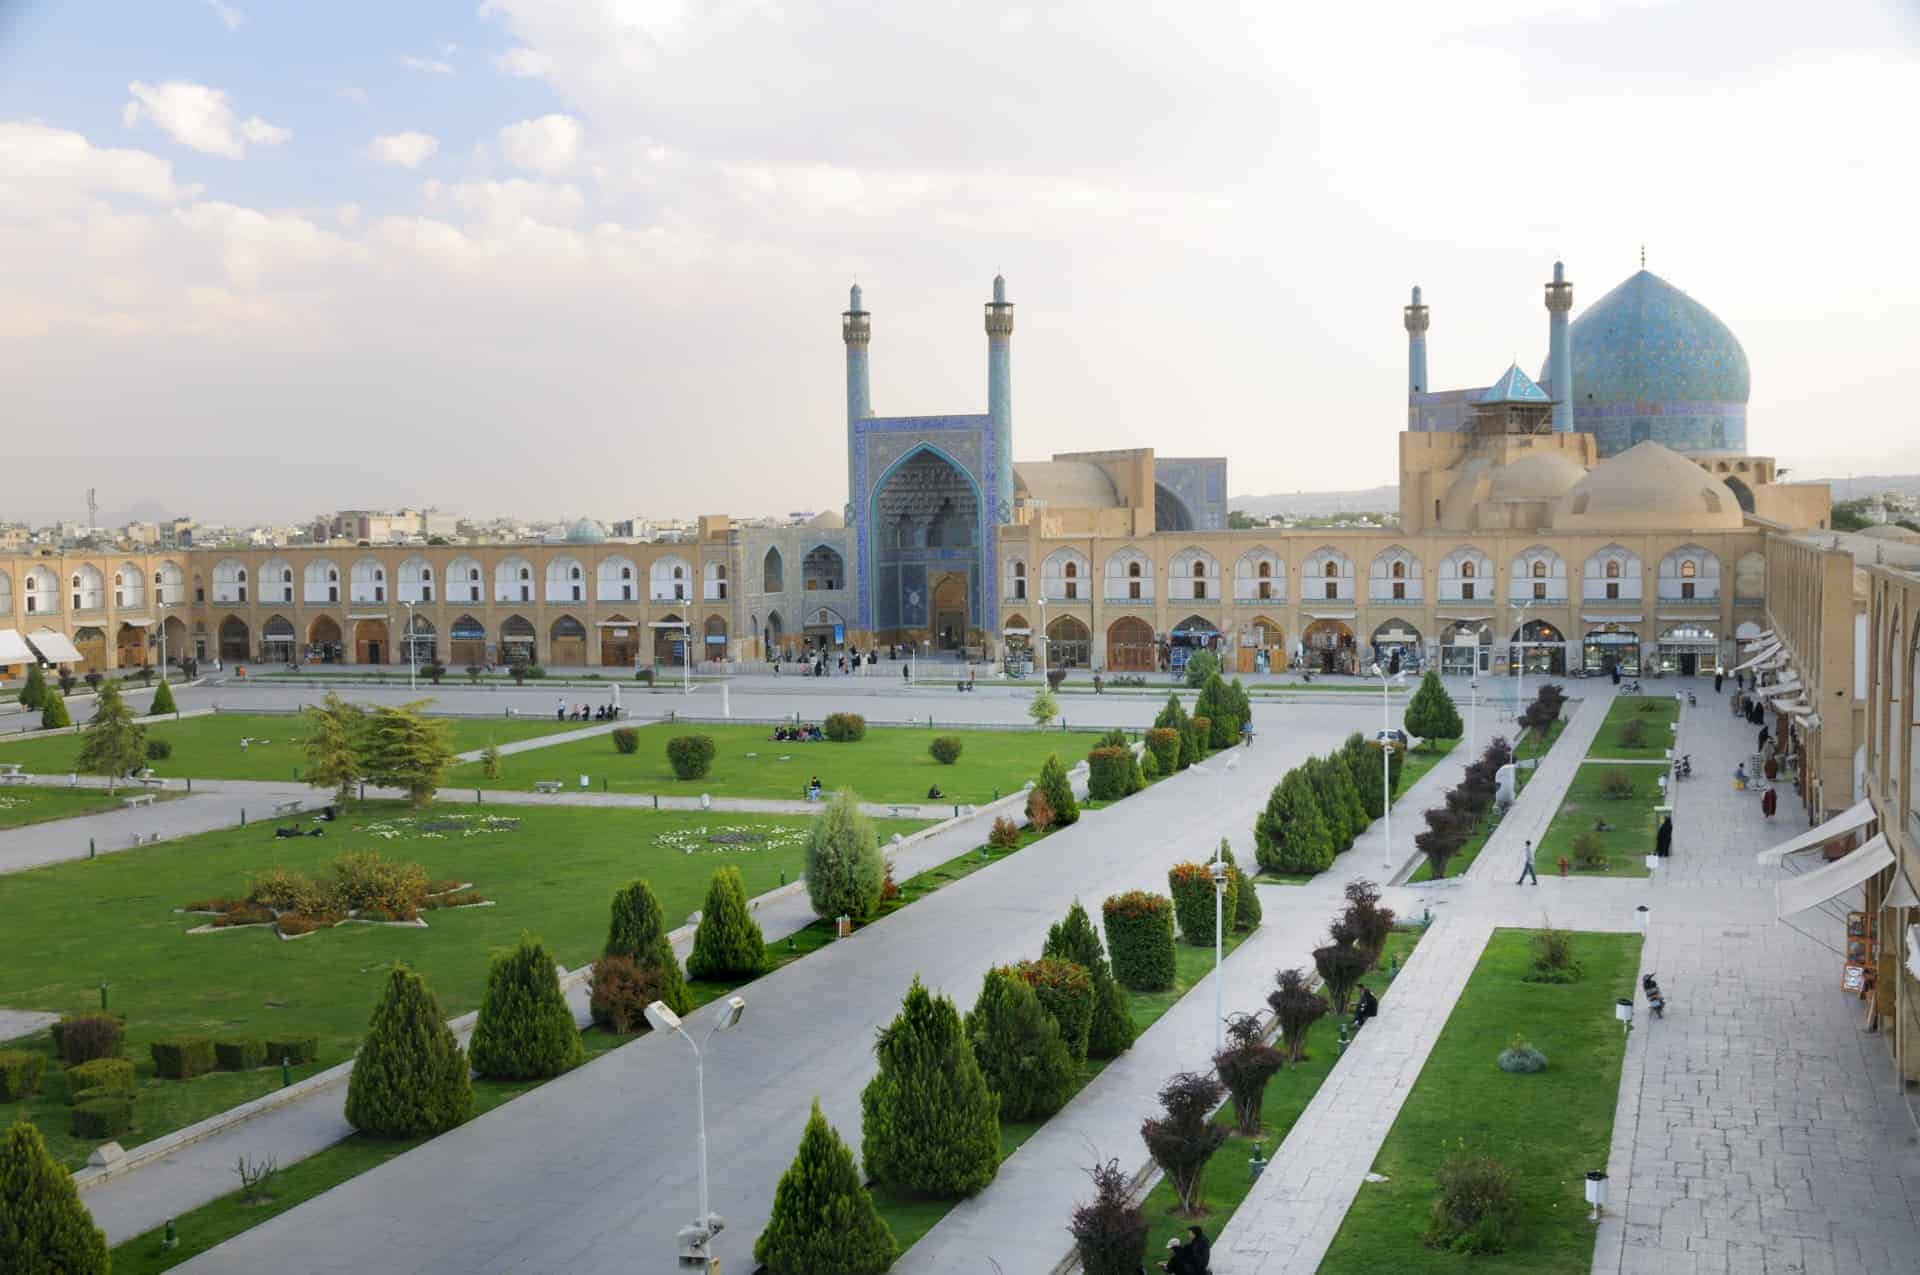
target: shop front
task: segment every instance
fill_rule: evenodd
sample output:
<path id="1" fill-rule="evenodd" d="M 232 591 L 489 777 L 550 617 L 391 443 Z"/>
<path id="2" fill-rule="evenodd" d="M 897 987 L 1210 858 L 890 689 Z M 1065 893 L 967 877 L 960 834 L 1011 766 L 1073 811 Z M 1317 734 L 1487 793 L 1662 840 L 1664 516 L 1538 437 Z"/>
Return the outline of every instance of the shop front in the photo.
<path id="1" fill-rule="evenodd" d="M 1283 668 L 1286 664 L 1283 628 L 1267 617 L 1258 617 L 1240 634 L 1237 664 L 1237 671 L 1241 673 L 1265 673 Z"/>
<path id="2" fill-rule="evenodd" d="M 1183 674 L 1187 662 L 1197 650 L 1210 650 L 1218 654 L 1221 643 L 1221 636 L 1215 625 L 1195 614 L 1171 631 L 1168 652 L 1169 668 L 1177 676 Z"/>
<path id="3" fill-rule="evenodd" d="M 1139 673 L 1152 672 L 1155 668 L 1157 649 L 1154 631 L 1150 623 L 1138 616 L 1124 616 L 1112 622 L 1107 631 L 1105 667 L 1109 673 Z"/>
<path id="4" fill-rule="evenodd" d="M 1640 640 L 1636 631 L 1622 624 L 1609 622 L 1588 631 L 1583 642 L 1583 666 L 1588 675 L 1608 675 L 1617 670 L 1622 676 L 1637 677 L 1641 674 Z"/>
<path id="5" fill-rule="evenodd" d="M 1493 639 L 1489 624 L 1485 621 L 1454 620 L 1444 632 L 1439 649 L 1440 670 L 1444 674 L 1472 675 L 1489 672 Z"/>
<path id="6" fill-rule="evenodd" d="M 1526 622 L 1514 632 L 1512 640 L 1515 650 L 1515 660 L 1509 663 L 1519 665 L 1527 675 L 1542 675 L 1563 676 L 1566 672 L 1566 641 L 1564 635 L 1557 627 L 1546 621 L 1535 619 Z"/>
<path id="7" fill-rule="evenodd" d="M 1020 613 L 1008 617 L 1002 632 L 1004 669 L 1008 676 L 1022 677 L 1032 673 L 1034 664 L 1034 656 L 1031 627 L 1026 617 Z"/>
<path id="8" fill-rule="evenodd" d="M 1688 677 L 1712 673 L 1719 660 L 1719 639 L 1714 629 L 1696 622 L 1683 622 L 1667 629 L 1661 635 L 1657 646 L 1660 672 Z"/>
<path id="9" fill-rule="evenodd" d="M 1403 619 L 1397 617 L 1383 623 L 1374 630 L 1371 639 L 1374 661 L 1390 674 L 1418 672 L 1422 662 L 1423 644 L 1420 632 Z"/>
<path id="10" fill-rule="evenodd" d="M 1323 673 L 1352 673 L 1357 671 L 1356 641 L 1352 630 L 1342 619 L 1319 618 L 1307 627 L 1302 638 L 1302 660 L 1304 668 Z"/>
<path id="11" fill-rule="evenodd" d="M 1074 616 L 1060 616 L 1049 622 L 1046 632 L 1047 644 L 1047 667 L 1066 669 L 1087 667 L 1090 661 L 1091 649 L 1091 634 L 1086 624 Z"/>

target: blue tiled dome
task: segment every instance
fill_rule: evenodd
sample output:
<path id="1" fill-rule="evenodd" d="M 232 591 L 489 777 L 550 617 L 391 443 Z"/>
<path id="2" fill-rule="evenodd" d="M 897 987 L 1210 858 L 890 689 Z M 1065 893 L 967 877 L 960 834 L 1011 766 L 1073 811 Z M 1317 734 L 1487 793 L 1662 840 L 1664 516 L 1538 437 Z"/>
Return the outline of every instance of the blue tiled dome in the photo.
<path id="1" fill-rule="evenodd" d="M 1585 310 L 1570 326 L 1570 347 L 1575 429 L 1596 434 L 1600 456 L 1612 456 L 1650 439 L 1679 452 L 1745 451 L 1750 372 L 1746 354 L 1731 330 L 1704 306 L 1644 268 Z M 1559 399 L 1565 387 L 1552 386 L 1553 396 Z"/>
<path id="2" fill-rule="evenodd" d="M 608 538 L 605 531 L 596 521 L 583 517 L 573 523 L 567 531 L 566 538 L 567 543 L 584 544 L 602 543 Z"/>

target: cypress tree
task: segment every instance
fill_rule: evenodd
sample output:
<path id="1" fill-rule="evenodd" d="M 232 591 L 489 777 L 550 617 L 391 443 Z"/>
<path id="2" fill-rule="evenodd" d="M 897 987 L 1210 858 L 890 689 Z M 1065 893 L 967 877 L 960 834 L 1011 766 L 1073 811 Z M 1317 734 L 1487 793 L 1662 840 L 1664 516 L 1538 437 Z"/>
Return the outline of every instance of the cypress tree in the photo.
<path id="1" fill-rule="evenodd" d="M 997 1101 L 988 1087 L 951 1000 L 929 994 L 916 975 L 898 1016 L 878 1036 L 879 1072 L 862 1092 L 864 1165 L 871 1178 L 903 1190 L 943 1198 L 971 1196 L 986 1186 L 997 1173 L 1000 1145 Z"/>
<path id="2" fill-rule="evenodd" d="M 1268 803 L 1255 823 L 1256 859 L 1264 870 L 1289 873 L 1315 873 L 1332 865 L 1334 844 L 1303 768 L 1295 767 L 1273 789 Z"/>
<path id="3" fill-rule="evenodd" d="M 1336 855 L 1350 848 L 1357 830 L 1351 826 L 1348 804 L 1340 800 L 1336 790 L 1332 764 L 1326 758 L 1312 757 L 1301 764 L 1320 811 Z"/>
<path id="4" fill-rule="evenodd" d="M 1063 827 L 1078 821 L 1080 811 L 1064 764 L 1056 753 L 1050 755 L 1043 764 L 1036 783 L 1036 788 L 1045 793 L 1054 814 L 1054 826 Z"/>
<path id="5" fill-rule="evenodd" d="M 554 1076 L 581 1063 L 585 1053 L 573 1014 L 560 987 L 553 958 L 538 940 L 524 934 L 516 950 L 494 956 L 470 1045 L 473 1070 L 485 1077 L 514 1080 Z"/>
<path id="6" fill-rule="evenodd" d="M 1207 718 L 1209 722 L 1209 746 L 1216 749 L 1229 747 L 1237 741 L 1241 717 L 1231 691 L 1217 671 L 1208 675 L 1202 684 L 1193 715 Z"/>
<path id="7" fill-rule="evenodd" d="M 849 1148 L 824 1117 L 816 1097 L 794 1161 L 779 1181 L 767 1226 L 755 1243 L 754 1258 L 774 1275 L 879 1275 L 890 1267 L 900 1250 L 861 1179 Z"/>
<path id="8" fill-rule="evenodd" d="M 1442 738 L 1457 739 L 1464 733 L 1464 727 L 1455 705 L 1435 670 L 1429 668 L 1424 675 L 1404 714 L 1405 729 L 1411 734 L 1422 737 L 1430 748 L 1433 740 Z"/>
<path id="9" fill-rule="evenodd" d="M 1334 800 L 1345 813 L 1346 821 L 1355 837 L 1372 823 L 1344 755 L 1337 752 L 1326 756 L 1324 762 Z"/>
<path id="10" fill-rule="evenodd" d="M 1343 744 L 1340 753 L 1353 779 L 1363 810 L 1370 820 L 1380 818 L 1385 810 L 1385 781 L 1379 754 L 1370 748 L 1360 732 L 1353 732 Z"/>
<path id="11" fill-rule="evenodd" d="M 602 955 L 626 958 L 645 968 L 657 970 L 660 976 L 662 1001 L 677 1014 L 691 1012 L 693 1001 L 668 937 L 661 905 L 646 881 L 636 880 L 617 892 L 613 899 L 609 935 Z"/>
<path id="12" fill-rule="evenodd" d="M 1088 1057 L 1113 1058 L 1130 1047 L 1136 1034 L 1127 994 L 1114 977 L 1099 934 L 1085 909 L 1076 899 L 1065 918 L 1050 928 L 1042 955 L 1079 964 L 1089 971 L 1095 986 L 1093 1014 L 1087 1049 Z"/>
<path id="13" fill-rule="evenodd" d="M 998 1100 L 1000 1119 L 1017 1120 L 1048 1116 L 1062 1107 L 1071 1095 L 1079 1068 L 1055 1018 L 1043 1007 L 1035 990 L 1024 980 L 1000 969 L 988 970 L 976 1007 L 965 1017 L 965 1033 L 988 1086 Z"/>
<path id="14" fill-rule="evenodd" d="M 817 916 L 830 919 L 842 915 L 862 920 L 873 915 L 878 908 L 887 867 L 872 823 L 859 809 L 858 798 L 848 789 L 837 792 L 827 806 L 810 824 L 804 849 L 804 873 L 809 896 Z"/>
<path id="15" fill-rule="evenodd" d="M 22 709 L 35 710 L 41 708 L 47 687 L 44 671 L 38 663 L 29 664 L 24 684 L 18 696 Z"/>
<path id="16" fill-rule="evenodd" d="M 1231 928 L 1243 931 L 1250 931 L 1262 924 L 1263 912 L 1253 880 L 1239 869 L 1227 837 L 1221 837 L 1219 856 L 1229 867 L 1238 884 L 1236 909 Z"/>
<path id="17" fill-rule="evenodd" d="M 41 724 L 43 729 L 53 729 L 66 727 L 72 725 L 70 716 L 61 693 L 53 687 L 45 687 L 43 691 L 41 701 Z"/>
<path id="18" fill-rule="evenodd" d="M 742 878 L 738 868 L 730 865 L 719 868 L 713 875 L 687 965 L 689 978 L 718 980 L 753 977 L 766 966 L 765 937 L 749 911 Z"/>
<path id="19" fill-rule="evenodd" d="M 409 1138 L 443 1132 L 461 1123 L 471 1114 L 472 1098 L 468 1061 L 444 1019 L 437 1001 L 420 977 L 397 965 L 392 971 L 385 994 L 373 1014 L 370 1027 L 350 1075 L 345 1114 L 355 1129 L 378 1137 Z"/>
<path id="20" fill-rule="evenodd" d="M 169 683 L 163 678 L 158 684 L 149 707 L 149 715 L 169 714 L 178 712 Z"/>
<path id="21" fill-rule="evenodd" d="M 37 1127 L 23 1119 L 11 1124 L 0 1138 L 0 1258 L 7 1271 L 51 1275 L 105 1275 L 111 1268 L 106 1238 L 79 1197 L 71 1174 L 53 1160 Z"/>

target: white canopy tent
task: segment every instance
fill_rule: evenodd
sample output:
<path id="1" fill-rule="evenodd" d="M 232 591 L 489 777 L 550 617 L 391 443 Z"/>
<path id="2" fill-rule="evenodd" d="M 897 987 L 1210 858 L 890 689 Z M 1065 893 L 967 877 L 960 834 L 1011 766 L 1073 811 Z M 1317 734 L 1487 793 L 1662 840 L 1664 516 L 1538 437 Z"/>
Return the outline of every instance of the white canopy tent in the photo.
<path id="1" fill-rule="evenodd" d="M 1800 692 L 1803 684 L 1797 676 L 1789 676 L 1775 685 L 1761 688 L 1754 693 L 1760 698 L 1771 699 Z"/>
<path id="2" fill-rule="evenodd" d="M 1781 920 L 1827 903 L 1862 884 L 1876 874 L 1893 865 L 1894 855 L 1883 834 L 1877 835 L 1864 845 L 1840 859 L 1813 871 L 1776 883 L 1777 915 Z"/>
<path id="3" fill-rule="evenodd" d="M 1743 662 L 1735 666 L 1734 672 L 1745 671 L 1752 668 L 1776 654 L 1781 649 L 1775 644 L 1769 644 L 1749 654 Z"/>
<path id="4" fill-rule="evenodd" d="M 1736 639 L 1743 643 L 1751 642 L 1756 643 L 1763 643 L 1776 638 L 1775 630 L 1769 629 L 1751 637 Z"/>
<path id="5" fill-rule="evenodd" d="M 42 659 L 49 663 L 81 663 L 84 658 L 67 637 L 48 628 L 42 628 L 28 635 L 27 641 L 39 652 Z"/>
<path id="6" fill-rule="evenodd" d="M 1756 862 L 1763 867 L 1780 864 L 1787 855 L 1820 847 L 1837 838 L 1864 826 L 1878 818 L 1870 800 L 1862 800 L 1854 806 L 1782 844 L 1756 853 Z"/>
<path id="7" fill-rule="evenodd" d="M 39 661 L 18 631 L 13 629 L 0 629 L 0 666 L 19 664 L 35 664 Z"/>

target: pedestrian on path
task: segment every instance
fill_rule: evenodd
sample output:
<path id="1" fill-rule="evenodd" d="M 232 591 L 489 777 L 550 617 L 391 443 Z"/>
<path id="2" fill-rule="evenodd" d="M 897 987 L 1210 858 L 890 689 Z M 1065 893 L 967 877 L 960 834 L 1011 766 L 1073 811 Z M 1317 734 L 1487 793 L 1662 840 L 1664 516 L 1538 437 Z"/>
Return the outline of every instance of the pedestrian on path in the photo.
<path id="1" fill-rule="evenodd" d="M 1670 857 L 1673 834 L 1672 819 L 1670 815 L 1664 818 L 1657 832 L 1656 841 L 1656 854 L 1661 857 Z"/>
<path id="2" fill-rule="evenodd" d="M 1775 789 L 1770 784 L 1762 796 L 1761 806 L 1764 817 L 1771 819 L 1775 814 L 1777 807 L 1777 797 Z"/>
<path id="3" fill-rule="evenodd" d="M 1535 854 L 1534 845 L 1531 840 L 1527 840 L 1524 844 L 1522 873 L 1515 885 L 1523 884 L 1531 878 L 1533 884 L 1537 886 L 1538 881 L 1535 869 Z"/>
<path id="4" fill-rule="evenodd" d="M 1714 688 L 1716 693 L 1722 693 L 1724 678 L 1724 674 L 1721 670 L 1716 670 L 1714 681 Z"/>

